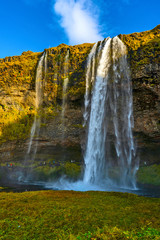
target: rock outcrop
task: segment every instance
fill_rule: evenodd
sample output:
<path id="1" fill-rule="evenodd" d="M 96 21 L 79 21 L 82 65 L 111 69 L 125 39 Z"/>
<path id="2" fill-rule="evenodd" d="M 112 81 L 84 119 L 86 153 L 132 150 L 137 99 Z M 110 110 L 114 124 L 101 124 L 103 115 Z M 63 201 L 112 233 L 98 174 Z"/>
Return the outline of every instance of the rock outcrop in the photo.
<path id="1" fill-rule="evenodd" d="M 135 124 L 135 132 L 141 132 L 149 136 L 160 136 L 160 24 L 152 30 L 140 33 L 135 33 L 127 35 L 120 35 L 121 40 L 127 45 L 128 49 L 128 57 L 130 62 L 131 70 L 131 74 L 133 85 L 134 114 Z"/>

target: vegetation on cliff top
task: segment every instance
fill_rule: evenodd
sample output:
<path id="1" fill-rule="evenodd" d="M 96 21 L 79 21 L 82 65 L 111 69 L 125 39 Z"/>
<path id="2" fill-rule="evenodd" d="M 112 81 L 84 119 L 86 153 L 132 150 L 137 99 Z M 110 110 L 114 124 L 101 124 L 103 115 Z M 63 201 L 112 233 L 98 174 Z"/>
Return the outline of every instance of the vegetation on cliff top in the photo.
<path id="1" fill-rule="evenodd" d="M 18 88 L 27 84 L 30 84 L 30 86 L 34 86 L 35 82 L 35 75 L 37 63 L 41 53 L 34 53 L 30 51 L 29 51 L 22 53 L 22 55 L 21 56 L 7 57 L 3 59 L 0 59 L 0 86 L 4 91 L 12 86 L 16 86 Z"/>
<path id="2" fill-rule="evenodd" d="M 160 24 L 153 29 L 151 30 L 138 33 L 134 33 L 126 35 L 122 35 L 120 34 L 119 36 L 128 47 L 131 50 L 137 50 L 138 48 L 143 46 L 147 44 L 152 41 L 156 42 L 157 38 L 158 39 L 158 43 L 156 44 L 157 46 L 159 45 L 160 31 Z"/>
<path id="3" fill-rule="evenodd" d="M 41 53 L 34 53 L 30 51 L 26 51 L 20 56 L 11 57 L 7 57 L 4 59 L 0 59 L 0 89 L 1 93 L 0 98 L 0 142 L 5 142 L 3 141 L 25 138 L 28 134 L 30 130 L 33 119 L 34 111 L 33 112 L 34 104 L 33 99 L 35 95 L 34 91 L 35 87 L 35 83 L 36 67 Z"/>
<path id="4" fill-rule="evenodd" d="M 47 84 L 45 89 L 49 96 L 52 96 L 48 98 L 51 99 L 56 98 L 61 99 L 62 99 L 63 80 L 67 77 L 69 78 L 68 94 L 67 94 L 70 99 L 74 100 L 78 98 L 79 99 L 83 97 L 85 90 L 85 85 L 84 87 L 85 79 L 85 65 L 87 57 L 90 51 L 93 44 L 83 44 L 74 46 L 70 46 L 63 44 L 62 44 L 57 47 L 51 48 L 47 50 L 46 50 L 48 54 L 48 59 L 47 80 Z M 68 62 L 65 62 L 65 58 L 67 53 L 68 50 L 69 52 L 69 57 Z M 65 73 L 65 66 L 67 69 L 67 73 Z"/>
<path id="5" fill-rule="evenodd" d="M 150 86 L 158 85 L 160 83 L 157 75 L 149 74 L 149 70 L 147 70 L 148 69 L 150 64 L 155 66 L 159 64 L 160 54 L 160 25 L 159 25 L 153 29 L 152 30 L 143 32 L 130 34 L 126 35 L 119 35 L 120 39 L 125 43 L 128 48 L 128 52 L 130 60 L 132 76 L 133 80 L 137 78 L 142 78 L 143 75 L 143 79 L 140 80 L 143 82 L 137 82 L 137 79 L 135 83 L 139 84 L 141 83 L 150 84 Z M 148 77 L 146 73 L 144 78 L 143 74 L 139 74 L 140 76 L 137 75 L 145 70 L 146 72 L 148 71 Z"/>

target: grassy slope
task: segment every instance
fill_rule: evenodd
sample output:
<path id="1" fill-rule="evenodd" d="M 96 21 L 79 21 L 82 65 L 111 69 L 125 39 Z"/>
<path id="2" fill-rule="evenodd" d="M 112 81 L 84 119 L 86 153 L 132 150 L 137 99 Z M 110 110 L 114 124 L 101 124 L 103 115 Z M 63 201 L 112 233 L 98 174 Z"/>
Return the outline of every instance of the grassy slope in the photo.
<path id="1" fill-rule="evenodd" d="M 67 239 L 149 239 L 160 239 L 160 218 L 160 199 L 146 198 L 130 194 L 99 192 L 85 192 L 85 193 L 69 191 L 42 191 L 38 192 L 12 193 L 0 193 L 0 239 Z"/>

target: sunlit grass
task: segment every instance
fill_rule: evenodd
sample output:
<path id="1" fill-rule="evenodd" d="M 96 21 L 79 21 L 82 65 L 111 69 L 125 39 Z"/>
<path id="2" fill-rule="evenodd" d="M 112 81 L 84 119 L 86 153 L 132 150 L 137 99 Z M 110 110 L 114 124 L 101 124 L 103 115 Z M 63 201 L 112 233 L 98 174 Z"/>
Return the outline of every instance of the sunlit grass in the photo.
<path id="1" fill-rule="evenodd" d="M 80 239 L 148 239 L 160 239 L 160 233 L 159 229 L 160 225 L 160 199 L 148 198 L 141 197 L 131 194 L 126 193 L 88 192 L 60 191 L 42 191 L 38 192 L 10 193 L 1 193 L 0 198 L 0 239 Z"/>

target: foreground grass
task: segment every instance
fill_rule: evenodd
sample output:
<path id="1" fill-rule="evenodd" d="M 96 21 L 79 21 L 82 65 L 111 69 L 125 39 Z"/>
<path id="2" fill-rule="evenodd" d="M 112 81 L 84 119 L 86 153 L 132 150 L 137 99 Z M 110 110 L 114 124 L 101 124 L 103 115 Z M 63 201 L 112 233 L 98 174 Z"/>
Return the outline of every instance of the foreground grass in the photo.
<path id="1" fill-rule="evenodd" d="M 76 239 L 78 240 L 89 239 L 160 239 L 160 199 L 148 198 L 141 197 L 131 194 L 126 193 L 88 192 L 83 193 L 70 191 L 41 191 L 37 192 L 11 193 L 0 193 L 0 239 L 4 239 L 8 240 L 13 239 L 66 239 Z"/>

